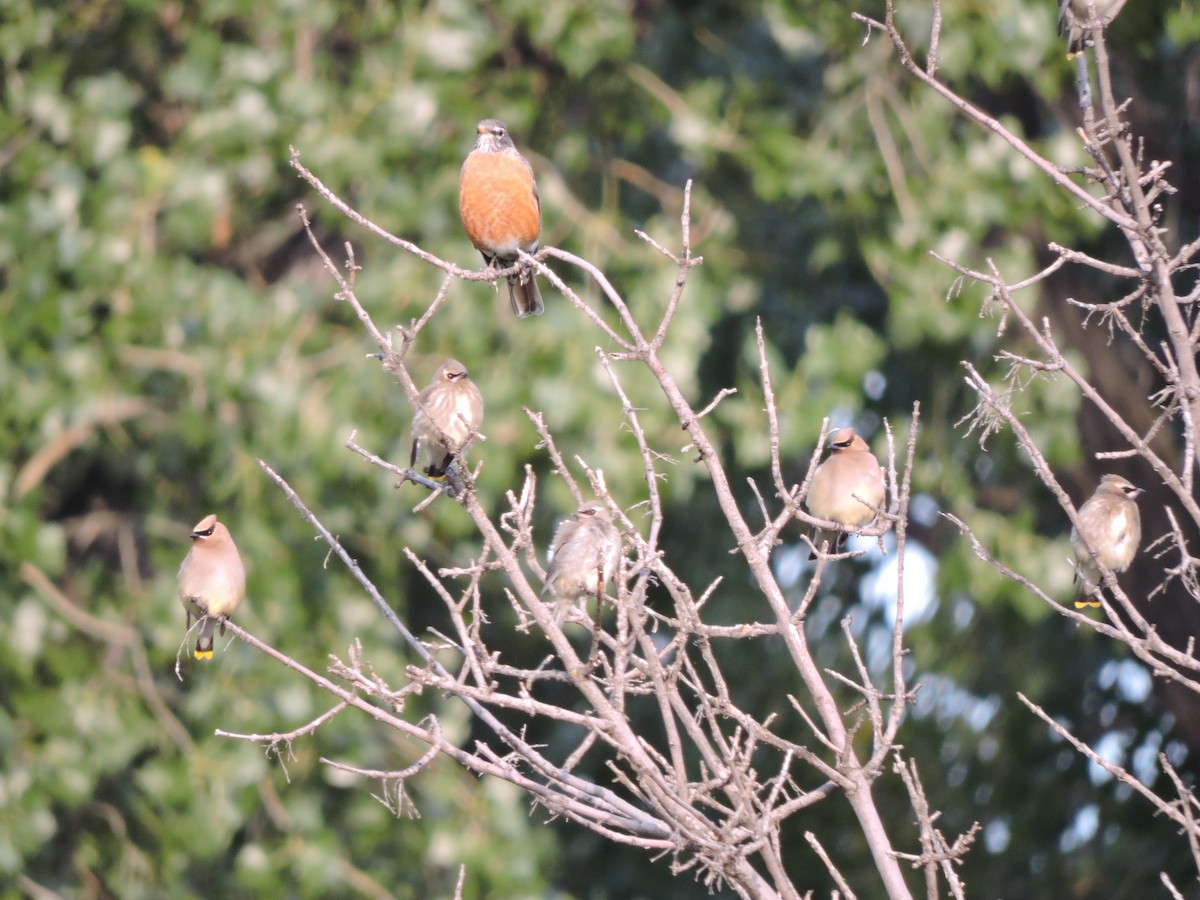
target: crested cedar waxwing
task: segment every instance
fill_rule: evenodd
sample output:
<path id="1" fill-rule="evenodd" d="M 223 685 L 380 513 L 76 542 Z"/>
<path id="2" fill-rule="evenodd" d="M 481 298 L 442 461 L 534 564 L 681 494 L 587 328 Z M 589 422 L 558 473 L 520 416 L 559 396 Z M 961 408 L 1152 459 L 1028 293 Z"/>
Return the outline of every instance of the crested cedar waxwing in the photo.
<path id="1" fill-rule="evenodd" d="M 560 625 L 572 605 L 582 596 L 603 596 L 605 586 L 617 573 L 621 549 L 621 538 L 608 509 L 599 501 L 592 500 L 582 504 L 570 519 L 564 521 L 558 527 L 548 553 L 549 562 L 542 594 L 553 593 L 558 601 L 556 620 Z"/>
<path id="2" fill-rule="evenodd" d="M 1076 560 L 1076 576 L 1079 586 L 1075 602 L 1076 608 L 1101 606 L 1096 598 L 1102 578 L 1097 560 L 1114 573 L 1125 573 L 1133 559 L 1141 539 L 1141 524 L 1136 499 L 1143 491 L 1118 475 L 1105 474 L 1093 495 L 1077 510 L 1082 531 L 1072 528 L 1071 541 Z M 1089 543 L 1095 552 L 1094 558 L 1087 548 Z"/>
<path id="3" fill-rule="evenodd" d="M 229 619 L 245 597 L 245 570 L 236 546 L 225 525 L 218 522 L 215 514 L 210 514 L 195 525 L 190 535 L 193 545 L 180 566 L 177 582 L 180 601 L 186 613 L 187 626 L 190 631 L 193 616 L 202 621 L 194 652 L 196 660 L 212 659 L 214 638 L 219 618 Z M 221 635 L 225 635 L 225 622 L 220 622 Z"/>
<path id="4" fill-rule="evenodd" d="M 418 407 L 413 418 L 413 438 L 410 467 L 416 464 L 419 446 L 424 445 L 430 462 L 424 473 L 434 478 L 443 478 L 455 455 L 463 456 L 473 436 L 482 424 L 484 408 L 483 398 L 477 386 L 469 379 L 467 369 L 455 359 L 447 359 L 436 371 L 431 382 L 418 396 Z"/>
<path id="5" fill-rule="evenodd" d="M 1113 21 L 1124 5 L 1125 0 L 1061 0 L 1059 15 L 1059 32 L 1067 36 L 1069 55 L 1075 55 L 1083 51 L 1090 33 L 1089 25 L 1090 15 L 1089 6 L 1093 7 L 1100 29 L 1105 28 Z"/>
<path id="6" fill-rule="evenodd" d="M 884 472 L 865 441 L 849 426 L 834 431 L 829 438 L 830 456 L 816 469 L 805 502 L 808 510 L 813 516 L 851 527 L 873 524 L 886 499 Z M 817 552 L 827 540 L 830 552 L 839 552 L 845 533 L 815 529 L 813 537 L 814 550 L 808 558 L 816 560 Z"/>
<path id="7" fill-rule="evenodd" d="M 533 254 L 538 249 L 541 227 L 540 198 L 531 166 L 516 148 L 504 123 L 494 119 L 484 119 L 476 125 L 477 137 L 473 149 L 464 162 L 460 172 L 460 216 L 468 236 L 490 267 L 497 265 L 506 269 L 518 259 L 518 250 Z M 512 308 L 519 318 L 541 314 L 545 308 L 533 272 L 524 270 L 507 278 Z"/>

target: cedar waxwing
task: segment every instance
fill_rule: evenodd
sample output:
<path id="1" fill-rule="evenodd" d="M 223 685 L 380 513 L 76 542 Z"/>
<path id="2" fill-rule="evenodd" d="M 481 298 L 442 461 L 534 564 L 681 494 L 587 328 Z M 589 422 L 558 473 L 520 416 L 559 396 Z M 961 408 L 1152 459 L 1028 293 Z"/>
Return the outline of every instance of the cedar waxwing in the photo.
<path id="1" fill-rule="evenodd" d="M 470 379 L 464 365 L 453 359 L 447 359 L 436 371 L 431 382 L 418 396 L 418 408 L 413 417 L 413 438 L 410 467 L 416 464 L 419 446 L 425 445 L 430 463 L 424 472 L 434 478 L 442 478 L 455 455 L 464 455 L 472 436 L 482 424 L 484 405 L 480 391 Z"/>
<path id="2" fill-rule="evenodd" d="M 605 585 L 617 574 L 621 550 L 621 538 L 608 509 L 598 500 L 584 502 L 569 520 L 562 522 L 558 527 L 548 553 L 549 562 L 542 594 L 553 593 L 557 598 L 556 622 L 561 624 L 571 606 L 583 595 L 602 597 Z"/>
<path id="3" fill-rule="evenodd" d="M 816 517 L 848 526 L 865 526 L 873 523 L 877 516 L 876 510 L 883 507 L 886 495 L 884 472 L 865 441 L 849 426 L 832 433 L 829 439 L 831 454 L 815 471 L 805 502 L 810 513 Z M 844 533 L 816 529 L 812 540 L 817 550 L 828 540 L 830 552 L 838 552 L 844 538 Z M 815 549 L 809 559 L 817 559 Z"/>
<path id="4" fill-rule="evenodd" d="M 1124 5 L 1125 0 L 1061 0 L 1059 15 L 1059 32 L 1067 36 L 1069 54 L 1074 55 L 1083 51 L 1090 34 L 1088 25 L 1090 18 L 1089 6 L 1093 7 L 1100 27 L 1105 28 L 1113 21 Z"/>
<path id="5" fill-rule="evenodd" d="M 1093 495 L 1080 508 L 1078 512 L 1082 533 L 1072 527 L 1071 540 L 1076 560 L 1076 577 L 1079 587 L 1075 603 L 1076 608 L 1100 606 L 1099 600 L 1095 599 L 1102 579 L 1097 560 L 1114 573 L 1126 572 L 1133 559 L 1141 539 L 1141 524 L 1136 499 L 1143 491 L 1118 475 L 1105 474 Z M 1095 559 L 1089 551 L 1087 544 L 1095 551 Z"/>
<path id="6" fill-rule="evenodd" d="M 199 521 L 190 534 L 193 544 L 180 567 L 177 581 L 180 600 L 187 614 L 187 626 L 190 631 L 193 616 L 202 621 L 194 653 L 196 660 L 212 659 L 214 638 L 218 618 L 230 618 L 245 596 L 245 570 L 236 546 L 226 527 L 218 521 L 214 513 Z M 221 635 L 226 634 L 223 620 L 220 625 Z"/>

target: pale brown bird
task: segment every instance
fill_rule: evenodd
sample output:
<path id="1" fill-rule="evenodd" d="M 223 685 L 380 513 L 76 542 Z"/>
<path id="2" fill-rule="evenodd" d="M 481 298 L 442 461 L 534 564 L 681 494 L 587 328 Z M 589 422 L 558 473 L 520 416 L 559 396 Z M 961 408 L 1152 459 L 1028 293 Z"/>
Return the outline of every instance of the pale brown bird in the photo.
<path id="1" fill-rule="evenodd" d="M 187 629 L 191 629 L 193 616 L 202 621 L 194 652 L 197 660 L 211 659 L 213 655 L 213 637 L 220 617 L 220 634 L 225 635 L 225 620 L 231 617 L 245 597 L 245 570 L 236 546 L 225 525 L 218 522 L 216 514 L 210 514 L 195 525 L 190 535 L 193 545 L 180 566 L 177 582 L 180 601 L 186 612 Z"/>
<path id="2" fill-rule="evenodd" d="M 834 431 L 829 438 L 830 456 L 816 469 L 806 499 L 806 505 L 810 513 L 819 518 L 851 527 L 866 526 L 874 522 L 885 501 L 885 487 L 884 472 L 865 441 L 849 426 Z M 818 550 L 827 540 L 831 552 L 838 552 L 846 533 L 815 529 L 812 542 Z M 816 559 L 815 549 L 809 559 Z"/>
<path id="3" fill-rule="evenodd" d="M 1083 51 L 1090 33 L 1089 25 L 1090 17 L 1089 5 L 1093 8 L 1100 28 L 1106 28 L 1115 18 L 1123 7 L 1125 0 L 1061 0 L 1059 15 L 1059 33 L 1067 36 L 1069 54 L 1074 55 Z"/>
<path id="4" fill-rule="evenodd" d="M 617 573 L 621 549 L 620 535 L 607 508 L 598 500 L 584 502 L 571 517 L 559 525 L 549 550 L 549 562 L 542 594 L 552 593 L 557 599 L 556 621 L 561 624 L 570 608 L 583 596 L 603 597 L 605 587 Z"/>
<path id="5" fill-rule="evenodd" d="M 436 371 L 431 382 L 418 396 L 418 407 L 413 418 L 413 438 L 410 467 L 416 465 L 419 447 L 423 445 L 428 452 L 429 464 L 424 471 L 432 478 L 441 478 L 456 455 L 462 457 L 482 423 L 484 408 L 483 398 L 478 388 L 471 380 L 464 365 L 454 359 L 447 359 Z"/>
<path id="6" fill-rule="evenodd" d="M 1136 499 L 1143 491 L 1117 474 L 1105 474 L 1095 492 L 1078 510 L 1081 529 L 1072 528 L 1071 541 L 1076 561 L 1076 576 L 1079 586 L 1075 603 L 1076 608 L 1101 606 L 1097 596 L 1102 577 L 1097 561 L 1114 573 L 1125 573 L 1133 559 L 1141 539 L 1141 524 Z M 1095 554 L 1094 558 L 1088 547 L 1089 543 Z"/>
<path id="7" fill-rule="evenodd" d="M 468 236 L 490 267 L 494 265 L 506 268 L 519 258 L 518 250 L 533 254 L 538 248 L 541 226 L 540 198 L 531 166 L 516 148 L 504 124 L 496 119 L 485 119 L 476 124 L 477 139 L 460 172 L 460 215 Z M 511 304 L 518 317 L 542 314 L 544 306 L 533 272 L 524 271 L 507 277 Z"/>

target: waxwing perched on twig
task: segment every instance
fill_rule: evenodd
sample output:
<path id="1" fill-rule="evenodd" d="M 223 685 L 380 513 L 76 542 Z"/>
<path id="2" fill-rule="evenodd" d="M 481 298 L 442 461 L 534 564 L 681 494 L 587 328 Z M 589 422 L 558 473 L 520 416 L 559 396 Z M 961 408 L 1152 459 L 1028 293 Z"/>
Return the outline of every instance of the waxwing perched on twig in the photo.
<path id="1" fill-rule="evenodd" d="M 224 619 L 230 618 L 245 598 L 245 570 L 237 548 L 226 526 L 218 521 L 216 514 L 210 514 L 195 525 L 190 535 L 193 545 L 180 566 L 177 582 L 180 601 L 186 612 L 187 626 L 190 631 L 193 616 L 201 622 L 194 653 L 196 659 L 204 660 L 213 658 L 214 635 L 219 619 L 221 635 L 225 633 Z"/>
<path id="2" fill-rule="evenodd" d="M 830 455 L 818 468 L 812 479 L 806 499 L 806 506 L 813 516 L 850 527 L 868 526 L 874 522 L 886 499 L 884 471 L 864 440 L 850 426 L 833 431 L 829 438 Z M 831 552 L 838 552 L 844 540 L 845 533 L 816 529 L 812 538 L 815 548 L 809 559 L 816 559 L 816 551 L 827 541 Z"/>
<path id="3" fill-rule="evenodd" d="M 1105 28 L 1113 21 L 1124 5 L 1125 0 L 1061 0 L 1059 15 L 1059 32 L 1067 37 L 1069 54 L 1074 55 L 1083 52 L 1090 33 L 1089 23 L 1090 19 L 1089 7 L 1093 8 L 1100 28 Z"/>
<path id="4" fill-rule="evenodd" d="M 413 418 L 413 438 L 410 465 L 415 467 L 420 446 L 424 446 L 428 454 L 429 464 L 425 471 L 430 477 L 439 478 L 444 476 L 455 455 L 463 456 L 473 436 L 482 424 L 484 405 L 482 396 L 477 386 L 472 382 L 464 365 L 453 358 L 444 361 L 435 373 L 431 382 L 417 397 L 418 407 Z"/>
<path id="5" fill-rule="evenodd" d="M 551 593 L 559 600 L 555 619 L 560 625 L 572 605 L 582 596 L 603 597 L 605 585 L 613 579 L 618 569 L 621 547 L 620 535 L 607 508 L 599 501 L 584 502 L 571 518 L 559 524 L 549 551 L 549 562 L 542 594 Z"/>
<path id="6" fill-rule="evenodd" d="M 1117 474 L 1105 474 L 1093 495 L 1078 510 L 1080 529 L 1072 528 L 1071 541 L 1076 560 L 1076 576 L 1079 586 L 1075 604 L 1076 608 L 1101 606 L 1097 596 L 1102 578 L 1097 560 L 1114 573 L 1125 573 L 1135 556 L 1141 537 L 1141 524 L 1136 499 L 1143 491 Z M 1096 557 L 1088 549 L 1089 543 Z"/>

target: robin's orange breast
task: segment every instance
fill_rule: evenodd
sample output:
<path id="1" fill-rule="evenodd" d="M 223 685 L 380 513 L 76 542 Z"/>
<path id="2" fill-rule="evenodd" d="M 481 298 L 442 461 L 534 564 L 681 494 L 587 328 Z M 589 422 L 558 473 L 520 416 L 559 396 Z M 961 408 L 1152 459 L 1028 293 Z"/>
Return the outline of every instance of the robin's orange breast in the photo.
<path id="1" fill-rule="evenodd" d="M 540 206 L 532 171 L 521 157 L 504 153 L 476 152 L 469 155 L 463 165 L 460 176 L 460 214 L 468 236 L 476 248 L 486 255 L 514 260 L 519 249 L 530 253 L 537 249 L 541 227 Z"/>

